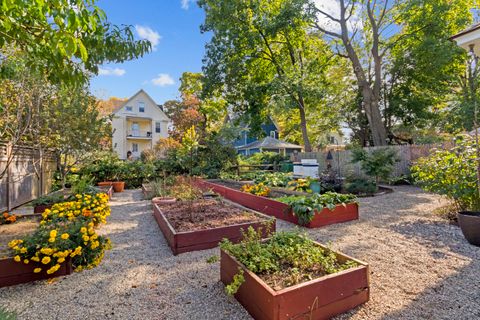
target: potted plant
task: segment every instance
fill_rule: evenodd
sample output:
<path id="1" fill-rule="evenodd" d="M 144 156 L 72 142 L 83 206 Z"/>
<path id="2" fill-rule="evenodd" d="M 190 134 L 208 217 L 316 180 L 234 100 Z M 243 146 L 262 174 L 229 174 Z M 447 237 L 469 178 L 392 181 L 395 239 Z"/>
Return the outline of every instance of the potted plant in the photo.
<path id="1" fill-rule="evenodd" d="M 334 251 L 296 232 L 278 232 L 268 239 L 262 240 L 261 235 L 250 227 L 239 244 L 234 244 L 227 240 L 222 241 L 220 265 L 221 280 L 226 286 L 226 294 L 233 295 L 255 319 L 327 319 L 351 309 L 369 300 L 369 273 L 368 264 Z"/>
<path id="2" fill-rule="evenodd" d="M 149 184 L 151 193 L 153 195 L 152 200 L 151 198 L 152 203 L 160 205 L 165 204 L 169 204 L 174 203 L 178 200 L 176 198 L 169 195 L 170 193 L 165 181 L 165 179 L 159 179 L 155 180 Z"/>
<path id="3" fill-rule="evenodd" d="M 124 175 L 125 177 L 126 171 L 125 164 L 122 162 L 117 162 L 114 167 L 112 171 L 113 177 L 112 185 L 114 190 L 114 192 L 123 192 L 125 187 L 125 181 L 123 181 Z"/>
<path id="4" fill-rule="evenodd" d="M 477 187 L 477 161 L 476 140 L 467 135 L 463 135 L 456 138 L 456 146 L 448 150 L 437 150 L 433 152 L 427 157 L 422 158 L 417 161 L 416 165 L 412 167 L 412 175 L 419 184 L 427 191 L 434 192 L 445 196 L 453 202 L 458 211 L 458 223 L 465 237 L 471 244 L 480 246 L 480 196 Z"/>
<path id="5" fill-rule="evenodd" d="M 56 194 L 45 195 L 38 198 L 32 201 L 32 204 L 34 208 L 34 213 L 43 213 L 46 209 L 50 209 L 52 205 L 56 203 L 62 202 L 64 201 L 64 197 L 63 193 L 54 193 Z"/>

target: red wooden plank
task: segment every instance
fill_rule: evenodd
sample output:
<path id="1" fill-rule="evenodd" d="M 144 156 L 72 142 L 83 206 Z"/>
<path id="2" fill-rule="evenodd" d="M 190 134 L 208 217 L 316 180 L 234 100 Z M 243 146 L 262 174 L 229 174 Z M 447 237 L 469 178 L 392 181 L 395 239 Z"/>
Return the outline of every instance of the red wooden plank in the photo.
<path id="1" fill-rule="evenodd" d="M 61 267 L 55 273 L 50 275 L 46 273 L 45 265 L 39 263 L 31 262 L 27 265 L 22 263 L 16 262 L 11 258 L 0 259 L 0 287 L 2 287 L 20 284 L 38 280 L 42 280 L 71 274 L 73 272 L 70 258 L 67 258 L 65 262 L 61 264 Z M 43 270 L 39 273 L 34 273 L 33 270 L 40 266 Z"/>
<path id="2" fill-rule="evenodd" d="M 255 230 L 262 229 L 262 235 L 267 238 L 268 236 L 265 224 L 269 219 L 264 215 L 265 221 L 261 222 L 236 224 L 236 225 L 200 230 L 184 232 L 176 232 L 168 221 L 167 219 L 158 205 L 152 203 L 155 219 L 161 230 L 174 255 L 181 253 L 212 248 L 216 247 L 221 240 L 225 238 L 233 242 L 238 242 L 242 236 L 241 230 L 247 230 L 251 225 Z M 275 232 L 276 228 L 274 221 L 270 229 L 271 232 Z"/>
<path id="3" fill-rule="evenodd" d="M 288 222 L 294 223 L 298 225 L 298 219 L 293 213 L 291 209 L 287 204 L 271 199 L 251 194 L 203 180 L 199 180 L 197 183 L 202 189 L 210 189 L 227 199 L 240 204 L 248 208 L 252 209 Z M 326 208 L 321 211 L 316 213 L 312 221 L 304 227 L 313 228 L 317 228 L 332 224 L 345 222 L 355 220 L 357 220 L 359 216 L 358 211 L 358 205 L 355 203 L 345 205 L 337 205 L 336 208 L 332 210 Z"/>
<path id="4" fill-rule="evenodd" d="M 350 259 L 356 261 L 360 266 L 289 287 L 279 291 L 274 291 L 257 276 L 248 270 L 234 258 L 222 251 L 221 262 L 221 281 L 226 284 L 230 284 L 239 267 L 244 271 L 245 282 L 240 287 L 235 297 L 255 319 L 267 320 L 294 319 L 328 319 L 333 316 L 347 311 L 369 300 L 369 268 L 367 264 L 337 252 L 337 257 L 343 261 Z M 318 243 L 321 247 L 326 248 Z"/>

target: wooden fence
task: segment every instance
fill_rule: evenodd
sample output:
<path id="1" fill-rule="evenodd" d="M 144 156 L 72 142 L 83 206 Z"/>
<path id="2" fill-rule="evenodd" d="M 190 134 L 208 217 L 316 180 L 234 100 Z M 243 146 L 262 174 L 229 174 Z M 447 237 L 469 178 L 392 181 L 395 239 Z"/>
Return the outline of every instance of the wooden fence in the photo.
<path id="1" fill-rule="evenodd" d="M 16 147 L 4 143 L 0 143 L 0 212 L 8 211 L 32 200 L 51 191 L 53 174 L 56 169 L 56 156 L 50 151 L 43 151 L 37 148 L 24 146 Z"/>
<path id="2" fill-rule="evenodd" d="M 432 149 L 437 148 L 445 148 L 450 146 L 448 145 L 436 145 L 432 144 L 428 145 L 401 145 L 391 146 L 387 147 L 396 150 L 398 161 L 391 176 L 396 177 L 409 174 L 412 163 L 417 159 L 429 155 Z M 332 167 L 338 175 L 343 176 L 353 175 L 364 176 L 359 164 L 351 164 L 352 154 L 351 150 L 339 150 L 337 151 L 331 150 L 332 158 L 330 161 Z M 321 152 L 305 152 L 297 154 L 299 159 L 317 159 L 319 166 L 319 171 L 321 172 L 325 170 L 327 166 L 327 159 L 328 151 Z M 377 149 L 386 147 L 366 147 L 365 149 L 370 152 Z"/>

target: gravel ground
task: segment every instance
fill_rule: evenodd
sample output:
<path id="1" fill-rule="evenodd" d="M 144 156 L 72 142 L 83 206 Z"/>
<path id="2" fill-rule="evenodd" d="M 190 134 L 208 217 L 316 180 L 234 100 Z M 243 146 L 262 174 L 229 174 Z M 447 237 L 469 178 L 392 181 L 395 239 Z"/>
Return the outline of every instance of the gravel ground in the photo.
<path id="1" fill-rule="evenodd" d="M 251 319 L 245 310 L 234 299 L 226 297 L 219 279 L 219 264 L 206 264 L 206 258 L 218 253 L 218 248 L 173 256 L 152 216 L 149 202 L 141 200 L 141 193 L 137 190 L 115 195 L 112 201 L 112 215 L 100 231 L 111 237 L 114 248 L 106 254 L 103 263 L 97 268 L 61 278 L 49 285 L 44 281 L 0 289 L 0 306 L 16 311 L 20 319 Z M 444 204 L 437 196 L 426 194 L 413 187 L 396 187 L 394 193 L 372 198 L 361 199 L 360 220 L 308 231 L 312 237 L 324 243 L 332 241 L 333 247 L 369 263 L 371 267 L 371 300 L 366 304 L 337 318 L 345 319 L 480 319 L 480 249 L 467 244 L 458 227 L 450 225 L 433 214 L 433 209 Z M 278 220 L 278 229 L 290 229 L 295 226 Z"/>

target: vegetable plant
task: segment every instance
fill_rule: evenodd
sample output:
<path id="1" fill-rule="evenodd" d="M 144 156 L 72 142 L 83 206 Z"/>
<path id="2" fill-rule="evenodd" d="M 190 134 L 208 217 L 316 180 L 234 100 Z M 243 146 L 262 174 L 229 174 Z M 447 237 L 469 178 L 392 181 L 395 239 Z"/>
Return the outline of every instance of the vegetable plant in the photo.
<path id="1" fill-rule="evenodd" d="M 270 187 L 286 187 L 288 184 L 293 178 L 291 174 L 287 173 L 279 172 L 274 172 L 270 173 L 266 173 L 262 175 L 257 176 L 254 181 L 256 184 L 261 183 Z"/>
<path id="2" fill-rule="evenodd" d="M 275 200 L 288 204 L 292 208 L 293 212 L 298 218 L 299 224 L 305 225 L 312 221 L 316 211 L 319 212 L 325 208 L 332 210 L 338 205 L 344 205 L 356 202 L 356 196 L 352 194 L 343 194 L 332 192 L 327 192 L 323 194 L 314 194 L 310 196 L 290 196 L 278 198 Z"/>
<path id="3" fill-rule="evenodd" d="M 300 283 L 325 275 L 335 273 L 358 265 L 354 261 L 343 263 L 337 260 L 336 256 L 331 250 L 322 248 L 304 235 L 297 232 L 277 232 L 267 241 L 262 240 L 261 231 L 255 231 L 251 226 L 243 235 L 243 239 L 239 244 L 234 244 L 225 238 L 220 245 L 221 249 L 233 256 L 248 269 L 259 276 L 274 289 L 277 290 Z M 226 292 L 231 295 L 235 293 L 244 281 L 242 271 L 233 277 L 233 282 L 226 287 Z"/>
<path id="4" fill-rule="evenodd" d="M 257 196 L 261 196 L 268 197 L 268 196 L 270 192 L 270 188 L 262 183 L 257 184 L 252 185 L 248 184 L 244 185 L 241 187 L 241 191 L 257 195 Z"/>

